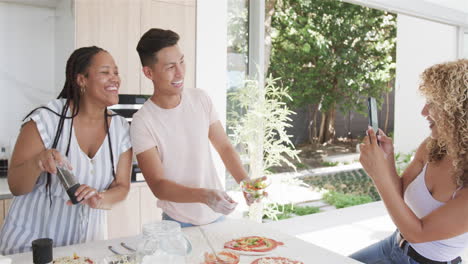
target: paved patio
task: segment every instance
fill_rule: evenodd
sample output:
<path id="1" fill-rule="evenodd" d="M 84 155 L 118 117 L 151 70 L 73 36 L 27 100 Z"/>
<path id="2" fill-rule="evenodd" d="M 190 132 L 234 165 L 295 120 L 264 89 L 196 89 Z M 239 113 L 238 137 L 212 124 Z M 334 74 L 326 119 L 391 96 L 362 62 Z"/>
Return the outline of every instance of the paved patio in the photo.
<path id="1" fill-rule="evenodd" d="M 342 255 L 348 255 L 358 250 L 376 242 L 392 234 L 396 228 L 387 212 L 383 202 L 375 202 L 351 207 L 309 215 L 296 217 L 279 221 L 267 223 L 265 225 L 327 249 Z M 464 264 L 468 258 L 468 249 L 461 254 Z"/>
<path id="2" fill-rule="evenodd" d="M 382 201 L 370 203 L 326 212 L 303 216 L 267 223 L 268 226 L 306 241 L 320 246 L 342 255 L 348 255 L 360 249 L 378 241 L 392 234 L 396 228 L 386 211 Z"/>
<path id="3" fill-rule="evenodd" d="M 282 232 L 296 237 L 342 255 L 348 255 L 356 251 L 383 239 L 390 235 L 395 231 L 396 227 L 393 223 L 382 201 L 365 204 L 341 209 L 326 211 L 314 214 L 302 216 L 298 216 L 283 220 L 264 223 L 268 226 Z M 291 187 L 283 192 L 288 193 L 290 201 L 297 202 L 300 197 L 311 198 L 317 197 L 318 194 L 306 190 L 302 187 Z M 237 194 L 230 192 L 240 204 L 235 212 L 228 217 L 232 218 L 242 218 L 244 213 L 247 208 L 239 192 Z M 468 259 L 468 249 L 462 255 L 462 259 Z"/>

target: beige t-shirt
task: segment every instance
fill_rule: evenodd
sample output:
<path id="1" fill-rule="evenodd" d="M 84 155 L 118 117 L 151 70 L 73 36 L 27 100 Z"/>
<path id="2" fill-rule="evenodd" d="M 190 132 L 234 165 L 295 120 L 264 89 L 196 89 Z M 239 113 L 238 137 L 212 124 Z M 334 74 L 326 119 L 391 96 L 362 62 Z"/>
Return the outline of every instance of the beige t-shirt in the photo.
<path id="1" fill-rule="evenodd" d="M 164 177 L 175 182 L 189 187 L 217 189 L 222 190 L 222 184 L 216 172 L 212 158 L 208 135 L 210 125 L 219 120 L 211 100 L 203 90 L 197 89 L 183 89 L 180 105 L 171 109 L 163 109 L 150 100 L 146 101 L 142 107 L 133 117 L 130 133 L 134 152 L 138 154 L 156 146 L 162 162 Z M 158 200 L 157 204 L 167 215 L 179 221 L 199 225 L 211 223 L 221 216 L 202 203 L 178 203 L 162 200 Z"/>

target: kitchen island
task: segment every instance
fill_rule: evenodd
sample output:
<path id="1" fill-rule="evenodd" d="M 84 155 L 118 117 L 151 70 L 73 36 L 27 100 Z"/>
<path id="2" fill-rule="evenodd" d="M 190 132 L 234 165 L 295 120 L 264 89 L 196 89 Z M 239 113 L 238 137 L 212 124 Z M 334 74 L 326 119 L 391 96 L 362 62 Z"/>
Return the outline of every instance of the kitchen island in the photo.
<path id="1" fill-rule="evenodd" d="M 292 236 L 271 229 L 264 225 L 247 220 L 231 219 L 228 218 L 224 221 L 203 226 L 186 228 L 181 229 L 192 245 L 192 251 L 186 256 L 186 264 L 199 264 L 203 262 L 203 257 L 205 252 L 211 253 L 210 243 L 214 250 L 218 251 L 222 250 L 225 242 L 238 238 L 248 236 L 263 236 L 283 242 L 285 246 L 280 246 L 266 256 L 276 256 L 285 257 L 301 261 L 305 263 L 350 264 L 359 262 L 349 258 L 330 251 Z M 84 256 L 89 257 L 97 263 L 103 263 L 103 259 L 114 254 L 107 247 L 112 246 L 114 250 L 124 254 L 132 253 L 120 245 L 122 241 L 131 247 L 136 248 L 142 236 L 131 236 L 133 237 L 118 238 L 110 240 L 100 241 L 55 248 L 53 254 L 55 258 L 67 256 L 71 256 L 75 253 L 80 256 Z M 32 263 L 32 252 L 7 256 L 13 259 L 13 263 Z M 249 264 L 260 256 L 247 256 L 241 255 L 239 264 Z M 204 236 L 201 229 L 202 229 L 206 236 Z"/>

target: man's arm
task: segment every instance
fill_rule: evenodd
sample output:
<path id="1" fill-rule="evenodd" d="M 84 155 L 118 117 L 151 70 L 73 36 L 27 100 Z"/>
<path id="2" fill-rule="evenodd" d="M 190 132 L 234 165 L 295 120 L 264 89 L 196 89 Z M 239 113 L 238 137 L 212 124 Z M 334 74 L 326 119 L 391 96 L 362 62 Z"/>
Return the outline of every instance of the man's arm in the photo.
<path id="1" fill-rule="evenodd" d="M 239 156 L 230 142 L 228 138 L 220 121 L 219 120 L 209 126 L 209 138 L 212 144 L 216 150 L 219 154 L 225 166 L 230 173 L 235 179 L 239 183 L 243 180 L 248 178 L 248 174 L 243 167 Z"/>
<path id="2" fill-rule="evenodd" d="M 152 148 L 137 155 L 138 163 L 147 183 L 155 196 L 159 199 L 180 203 L 204 203 L 214 211 L 223 214 L 229 214 L 234 210 L 237 204 L 224 192 L 219 190 L 203 188 L 192 188 L 174 182 L 163 177 L 163 168 L 162 163 L 156 148 Z"/>
<path id="3" fill-rule="evenodd" d="M 156 147 L 145 151 L 137 155 L 138 164 L 144 176 L 147 183 L 155 196 L 159 199 L 182 203 L 204 203 L 206 195 L 204 190 L 200 188 L 191 188 L 174 182 L 163 177 L 163 166 Z"/>

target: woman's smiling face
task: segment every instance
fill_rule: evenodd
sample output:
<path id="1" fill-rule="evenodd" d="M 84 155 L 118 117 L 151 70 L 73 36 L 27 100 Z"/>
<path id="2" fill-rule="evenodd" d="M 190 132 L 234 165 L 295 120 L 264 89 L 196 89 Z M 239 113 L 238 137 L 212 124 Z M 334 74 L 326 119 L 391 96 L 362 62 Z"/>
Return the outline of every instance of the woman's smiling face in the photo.
<path id="1" fill-rule="evenodd" d="M 82 80 L 85 87 L 83 97 L 100 105 L 107 107 L 119 103 L 118 93 L 120 84 L 120 79 L 117 67 L 111 55 L 108 52 L 102 51 L 92 57 L 92 62 Z"/>
<path id="2" fill-rule="evenodd" d="M 429 123 L 429 127 L 431 130 L 431 138 L 437 139 L 438 135 L 438 129 L 437 125 L 435 121 L 437 118 L 437 112 L 433 104 L 434 103 L 432 103 L 428 101 L 424 106 L 421 112 L 421 113 L 426 119 Z"/>

